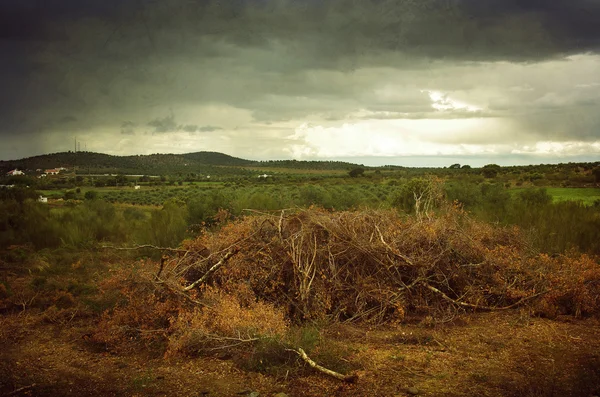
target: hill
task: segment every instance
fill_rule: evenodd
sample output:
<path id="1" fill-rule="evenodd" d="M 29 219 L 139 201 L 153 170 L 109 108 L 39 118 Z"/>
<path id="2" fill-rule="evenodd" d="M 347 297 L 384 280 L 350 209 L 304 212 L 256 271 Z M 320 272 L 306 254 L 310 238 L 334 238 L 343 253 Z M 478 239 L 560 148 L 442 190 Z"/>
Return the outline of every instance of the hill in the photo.
<path id="1" fill-rule="evenodd" d="M 15 168 L 32 171 L 39 169 L 45 169 L 59 167 L 74 168 L 82 171 L 99 172 L 116 172 L 145 174 L 152 173 L 203 172 L 210 172 L 212 167 L 223 166 L 243 166 L 252 164 L 252 161 L 234 157 L 222 153 L 212 152 L 201 152 L 182 154 L 162 154 L 118 156 L 92 152 L 74 152 L 68 151 L 31 157 L 18 160 L 6 161 L 0 161 L 0 170 L 4 172 Z"/>
<path id="2" fill-rule="evenodd" d="M 304 161 L 290 160 L 268 161 L 254 161 L 231 156 L 224 153 L 205 151 L 181 154 L 162 154 L 118 156 L 92 152 L 74 152 L 68 151 L 31 157 L 17 160 L 5 161 L 0 161 L 0 172 L 4 173 L 15 168 L 31 171 L 60 167 L 73 168 L 81 172 L 102 173 L 160 174 L 191 173 L 213 173 L 217 167 L 221 168 L 218 173 L 224 173 L 223 167 L 241 168 L 246 167 L 261 167 L 270 168 L 274 167 L 309 170 L 344 170 L 359 166 L 351 163 L 330 161 Z M 237 169 L 232 171 L 238 172 L 241 170 Z"/>
<path id="3" fill-rule="evenodd" d="M 185 159 L 203 164 L 221 166 L 248 166 L 254 164 L 255 162 L 250 160 L 242 159 L 218 152 L 201 151 L 200 152 L 189 153 L 181 155 Z"/>

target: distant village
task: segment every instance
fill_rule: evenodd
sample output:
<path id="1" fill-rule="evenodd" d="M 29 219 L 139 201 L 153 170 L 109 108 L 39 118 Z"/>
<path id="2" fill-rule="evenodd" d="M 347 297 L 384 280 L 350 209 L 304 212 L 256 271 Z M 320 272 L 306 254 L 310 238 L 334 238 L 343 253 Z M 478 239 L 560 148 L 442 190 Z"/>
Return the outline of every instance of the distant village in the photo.
<path id="1" fill-rule="evenodd" d="M 62 172 L 68 172 L 69 170 L 68 168 L 62 167 L 57 167 L 59 168 L 45 169 L 46 170 L 40 169 L 36 169 L 36 174 L 38 178 L 41 178 L 46 177 L 49 175 L 57 175 L 61 173 Z M 6 173 L 7 176 L 12 176 L 25 175 L 25 172 L 21 170 L 17 169 L 14 169 Z"/>
<path id="2" fill-rule="evenodd" d="M 35 169 L 35 175 L 39 178 L 45 178 L 49 176 L 54 176 L 58 175 L 62 172 L 64 173 L 69 171 L 69 169 L 65 167 L 57 167 L 59 168 L 43 169 Z M 18 169 L 14 169 L 7 172 L 6 176 L 24 176 L 27 174 L 23 171 Z M 37 201 L 43 203 L 47 203 L 49 198 L 41 196 L 40 195 Z M 9 188 L 9 189 L 14 187 L 14 185 L 0 185 L 0 188 Z"/>

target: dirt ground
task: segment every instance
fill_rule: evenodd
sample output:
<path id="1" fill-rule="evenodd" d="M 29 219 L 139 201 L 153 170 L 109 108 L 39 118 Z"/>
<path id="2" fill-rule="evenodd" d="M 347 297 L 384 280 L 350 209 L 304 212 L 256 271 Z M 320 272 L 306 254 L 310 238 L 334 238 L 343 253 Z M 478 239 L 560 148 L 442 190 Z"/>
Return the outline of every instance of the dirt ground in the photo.
<path id="1" fill-rule="evenodd" d="M 88 340 L 93 325 L 85 319 L 74 319 L 60 323 L 46 322 L 41 314 L 22 313 L 0 316 L 0 395 L 11 396 L 248 396 L 275 396 L 278 392 L 291 396 L 403 396 L 407 395 L 442 396 L 600 396 L 600 322 L 596 319 L 580 319 L 561 317 L 552 320 L 532 317 L 520 310 L 494 313 L 467 314 L 446 325 L 420 323 L 371 328 L 340 324 L 331 326 L 322 332 L 327 337 L 344 344 L 353 354 L 348 358 L 359 377 L 355 384 L 347 384 L 308 369 L 301 375 L 275 377 L 241 370 L 231 358 L 204 357 L 191 359 L 168 360 L 141 352 L 127 355 L 111 354 Z"/>

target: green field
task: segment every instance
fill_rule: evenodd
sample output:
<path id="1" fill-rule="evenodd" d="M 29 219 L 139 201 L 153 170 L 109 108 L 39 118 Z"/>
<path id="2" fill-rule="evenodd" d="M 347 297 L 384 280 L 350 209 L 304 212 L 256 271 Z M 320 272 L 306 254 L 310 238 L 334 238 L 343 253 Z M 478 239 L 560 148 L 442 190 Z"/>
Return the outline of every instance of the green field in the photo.
<path id="1" fill-rule="evenodd" d="M 595 200 L 600 200 L 600 188 L 556 188 L 550 187 L 545 190 L 553 197 L 553 202 L 570 201 L 580 201 L 587 205 L 594 205 Z M 520 191 L 526 190 L 528 188 L 517 188 L 511 189 L 511 193 L 515 194 Z"/>

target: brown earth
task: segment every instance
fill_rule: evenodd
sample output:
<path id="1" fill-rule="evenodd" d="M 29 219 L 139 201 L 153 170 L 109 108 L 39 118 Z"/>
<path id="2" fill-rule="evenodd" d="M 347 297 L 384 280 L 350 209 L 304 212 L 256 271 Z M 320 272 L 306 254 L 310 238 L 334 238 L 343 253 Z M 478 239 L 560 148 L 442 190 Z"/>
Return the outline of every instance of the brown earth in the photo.
<path id="1" fill-rule="evenodd" d="M 111 354 L 87 338 L 94 326 L 89 319 L 68 319 L 60 323 L 52 323 L 42 314 L 23 313 L 6 315 L 0 318 L 0 394 L 8 396 L 234 396 L 259 392 L 261 396 L 273 396 L 282 391 L 289 396 L 402 396 L 407 395 L 440 396 L 590 396 L 600 395 L 600 322 L 595 319 L 576 319 L 572 317 L 560 317 L 554 320 L 532 317 L 522 310 L 498 313 L 466 314 L 449 324 L 429 324 L 426 320 L 415 324 L 369 328 L 342 324 L 333 325 L 321 330 L 325 336 L 347 347 L 352 353 L 347 359 L 360 377 L 355 384 L 346 384 L 322 374 L 308 370 L 299 375 L 275 377 L 240 369 L 233 360 L 213 357 L 167 360 L 144 351 L 126 355 Z"/>

